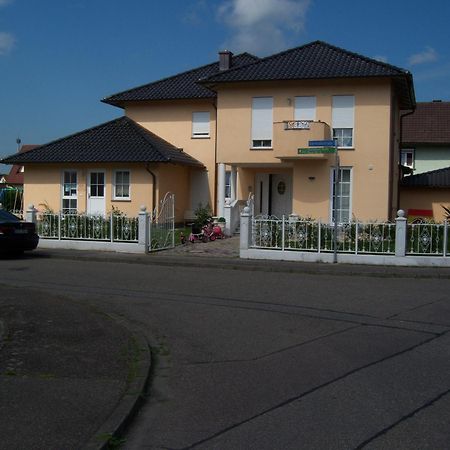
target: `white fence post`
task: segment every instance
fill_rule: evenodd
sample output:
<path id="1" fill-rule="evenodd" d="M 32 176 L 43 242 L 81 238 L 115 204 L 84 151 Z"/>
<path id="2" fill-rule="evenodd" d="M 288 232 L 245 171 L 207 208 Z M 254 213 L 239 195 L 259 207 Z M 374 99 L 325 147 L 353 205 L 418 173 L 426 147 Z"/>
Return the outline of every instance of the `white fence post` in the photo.
<path id="1" fill-rule="evenodd" d="M 26 212 L 26 216 L 25 218 L 27 222 L 37 223 L 37 210 L 35 209 L 33 204 L 30 204 Z"/>
<path id="2" fill-rule="evenodd" d="M 400 209 L 397 213 L 396 224 L 395 237 L 396 235 L 395 244 L 395 256 L 399 256 L 401 257 L 406 256 L 406 250 L 407 228 L 407 219 L 403 216 L 405 216 L 405 212 Z"/>
<path id="3" fill-rule="evenodd" d="M 250 211 L 250 207 L 246 206 L 241 214 L 240 235 L 240 250 L 248 250 L 250 246 L 252 228 L 251 227 L 251 221 L 252 217 Z"/>
<path id="4" fill-rule="evenodd" d="M 224 210 L 225 226 L 225 235 L 228 236 L 232 236 L 233 232 L 231 229 L 232 223 L 231 225 L 232 220 L 232 216 L 231 212 L 232 208 L 231 207 L 231 203 L 229 199 L 228 198 L 225 202 Z"/>
<path id="5" fill-rule="evenodd" d="M 142 205 L 140 208 L 138 219 L 138 244 L 144 247 L 143 250 L 144 253 L 148 253 L 149 249 L 148 250 L 149 242 L 149 217 L 146 206 Z"/>

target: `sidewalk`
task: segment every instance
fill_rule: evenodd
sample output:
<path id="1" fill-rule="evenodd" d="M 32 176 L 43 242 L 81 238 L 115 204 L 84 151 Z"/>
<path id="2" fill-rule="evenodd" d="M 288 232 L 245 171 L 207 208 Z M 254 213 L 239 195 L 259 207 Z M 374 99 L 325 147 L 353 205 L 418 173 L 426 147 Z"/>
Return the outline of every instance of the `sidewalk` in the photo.
<path id="1" fill-rule="evenodd" d="M 115 320 L 92 309 L 61 297 L 45 295 L 37 291 L 2 286 L 0 300 L 0 420 L 2 433 L 0 448 L 17 449 L 56 449 L 81 448 L 102 449 L 111 434 L 121 427 L 127 419 L 144 387 L 150 367 L 150 356 L 147 343 L 140 337 Z"/>

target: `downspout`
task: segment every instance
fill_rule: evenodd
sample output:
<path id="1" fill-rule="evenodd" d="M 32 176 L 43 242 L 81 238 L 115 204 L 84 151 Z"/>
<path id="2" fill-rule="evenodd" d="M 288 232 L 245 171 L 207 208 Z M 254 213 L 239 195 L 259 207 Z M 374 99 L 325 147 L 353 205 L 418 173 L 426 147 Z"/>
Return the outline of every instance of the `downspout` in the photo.
<path id="1" fill-rule="evenodd" d="M 401 151 L 403 134 L 403 118 L 410 115 L 414 113 L 416 109 L 416 105 L 414 105 L 414 108 L 406 113 L 402 115 L 400 115 L 400 119 L 399 140 L 399 156 L 401 155 Z M 397 189 L 397 210 L 399 209 L 400 205 L 400 175 L 399 177 Z"/>
<path id="2" fill-rule="evenodd" d="M 218 123 L 217 96 L 212 103 L 215 110 L 215 131 L 214 154 L 214 192 L 213 199 L 214 205 L 213 212 L 214 210 L 214 215 L 218 216 L 217 205 L 218 198 L 217 187 L 218 171 L 217 167 L 218 153 L 217 141 Z"/>
<path id="3" fill-rule="evenodd" d="M 152 176 L 152 208 L 151 213 L 156 207 L 156 175 L 150 170 L 148 162 L 145 167 L 146 171 Z"/>

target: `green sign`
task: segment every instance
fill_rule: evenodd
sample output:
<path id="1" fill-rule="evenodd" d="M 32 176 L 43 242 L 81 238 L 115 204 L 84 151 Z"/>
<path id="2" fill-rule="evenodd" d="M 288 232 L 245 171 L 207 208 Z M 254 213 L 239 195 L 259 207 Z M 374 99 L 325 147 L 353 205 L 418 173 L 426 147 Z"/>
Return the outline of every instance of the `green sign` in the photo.
<path id="1" fill-rule="evenodd" d="M 299 148 L 298 150 L 298 154 L 305 154 L 303 155 L 312 154 L 328 154 L 335 153 L 335 147 L 316 147 L 312 148 Z"/>

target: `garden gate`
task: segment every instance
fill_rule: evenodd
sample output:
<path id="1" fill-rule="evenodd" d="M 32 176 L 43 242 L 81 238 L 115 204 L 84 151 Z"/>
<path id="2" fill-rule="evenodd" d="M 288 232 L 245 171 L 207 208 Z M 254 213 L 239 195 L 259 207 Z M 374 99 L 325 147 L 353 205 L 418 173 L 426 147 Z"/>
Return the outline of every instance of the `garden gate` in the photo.
<path id="1" fill-rule="evenodd" d="M 172 248 L 175 246 L 175 236 L 174 232 L 175 222 L 175 212 L 174 208 L 175 204 L 175 194 L 168 192 L 160 203 L 160 207 L 155 209 L 149 218 L 150 222 L 149 231 L 149 251 L 152 252 Z"/>

